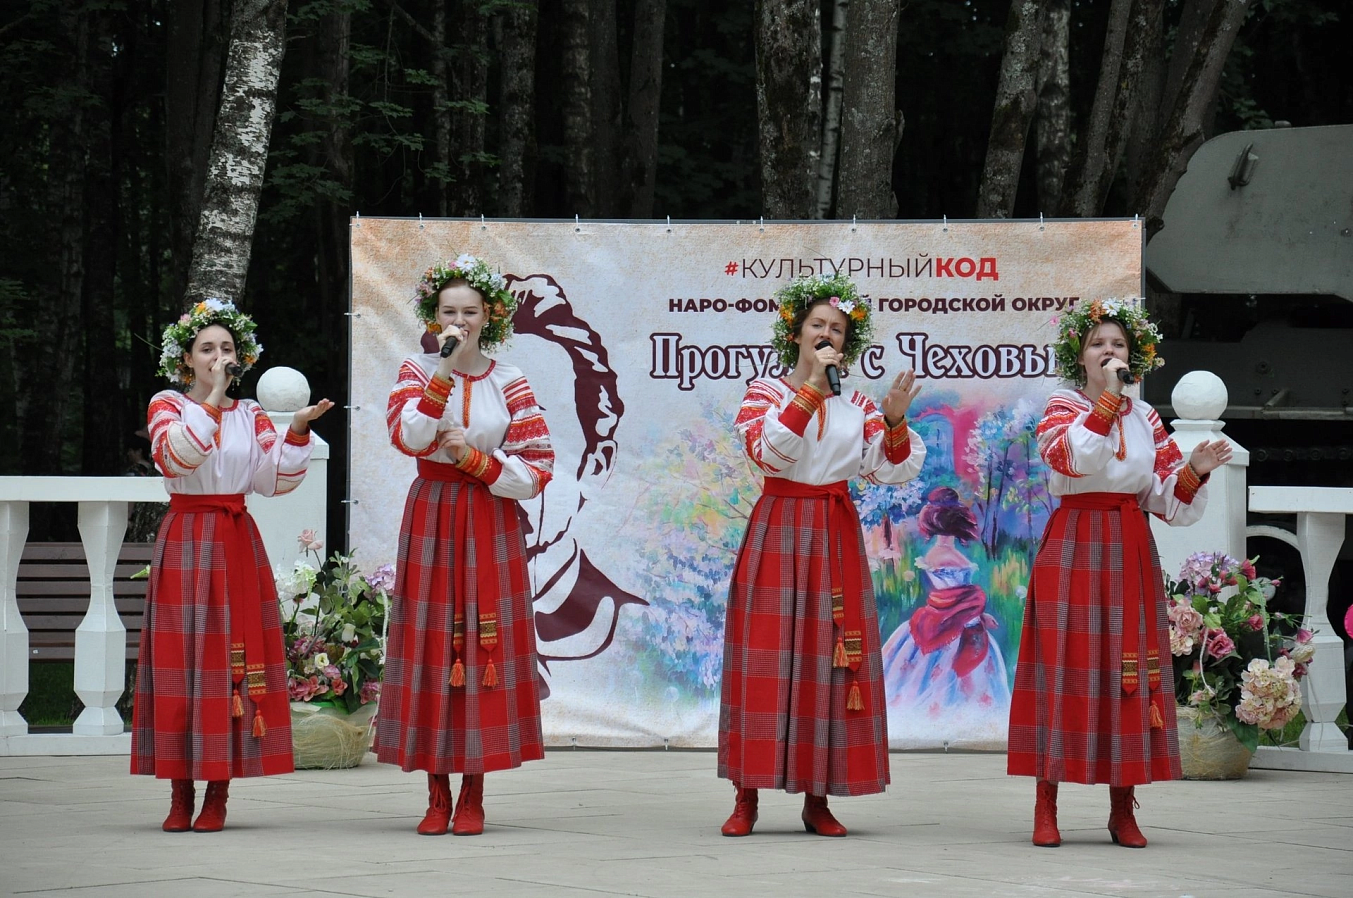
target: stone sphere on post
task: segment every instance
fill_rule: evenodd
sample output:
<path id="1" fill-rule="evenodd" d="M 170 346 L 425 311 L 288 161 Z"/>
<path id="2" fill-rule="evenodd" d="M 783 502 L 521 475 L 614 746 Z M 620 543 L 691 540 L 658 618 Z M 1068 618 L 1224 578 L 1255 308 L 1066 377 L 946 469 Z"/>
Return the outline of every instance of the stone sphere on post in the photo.
<path id="1" fill-rule="evenodd" d="M 1200 421 L 1219 421 L 1226 408 L 1229 398 L 1225 384 L 1220 377 L 1210 371 L 1194 370 L 1179 379 L 1172 392 L 1172 402 L 1175 413 L 1180 419 Z"/>
<path id="2" fill-rule="evenodd" d="M 259 379 L 256 390 L 258 400 L 265 411 L 272 412 L 294 412 L 309 404 L 311 392 L 307 379 L 300 371 L 289 367 L 279 366 L 268 369 Z"/>

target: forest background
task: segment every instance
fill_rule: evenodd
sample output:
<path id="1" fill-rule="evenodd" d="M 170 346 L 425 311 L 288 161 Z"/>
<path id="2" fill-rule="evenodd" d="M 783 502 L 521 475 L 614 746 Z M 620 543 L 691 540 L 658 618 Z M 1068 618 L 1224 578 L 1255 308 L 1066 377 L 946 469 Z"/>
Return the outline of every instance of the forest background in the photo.
<path id="1" fill-rule="evenodd" d="M 1235 129 L 1353 123 L 1353 8 L 1344 0 L 465 0 L 6 0 L 0 7 L 0 203 L 0 474 L 121 474 L 157 379 L 159 334 L 166 323 L 207 292 L 234 299 L 257 318 L 266 350 L 260 368 L 287 364 L 306 373 L 316 396 L 347 396 L 348 224 L 351 215 L 643 219 L 909 219 L 1143 215 L 1151 235 L 1192 151 L 1209 135 Z M 255 42 L 264 78 L 251 96 L 273 117 L 263 129 L 222 98 L 240 36 Z M 211 195 L 213 138 L 218 152 L 256 158 L 260 175 L 244 194 Z M 76 539 L 73 507 L 35 505 L 30 539 Z M 336 410 L 319 423 L 337 471 L 346 470 L 346 419 Z M 228 247 L 204 237 L 212 203 L 237 213 Z M 345 477 L 330 477 L 330 540 L 342 543 Z M 1169 339 L 1179 328 L 1169 295 L 1151 294 Z M 201 277 L 214 253 L 234 266 L 234 276 Z"/>

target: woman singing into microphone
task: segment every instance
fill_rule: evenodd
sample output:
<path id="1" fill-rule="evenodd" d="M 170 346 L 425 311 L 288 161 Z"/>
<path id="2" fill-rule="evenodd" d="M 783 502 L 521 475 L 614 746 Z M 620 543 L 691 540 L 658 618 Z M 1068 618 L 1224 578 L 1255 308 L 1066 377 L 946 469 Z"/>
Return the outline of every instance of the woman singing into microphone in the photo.
<path id="1" fill-rule="evenodd" d="M 164 331 L 160 373 L 185 389 L 161 391 L 152 398 L 148 413 L 153 456 L 170 496 L 169 510 L 160 527 L 148 580 L 136 686 L 131 757 L 131 772 L 172 780 L 171 812 L 161 827 L 167 832 L 213 832 L 224 828 L 229 779 L 292 772 L 293 762 L 282 633 L 273 575 L 259 533 L 243 502 L 246 494 L 280 495 L 297 488 L 305 474 L 313 444 L 309 424 L 333 406 L 327 399 L 295 412 L 286 434 L 280 438 L 256 401 L 227 399 L 228 385 L 253 366 L 262 350 L 254 337 L 255 323 L 231 303 L 207 298 Z M 194 822 L 194 780 L 208 781 L 200 816 Z"/>
<path id="2" fill-rule="evenodd" d="M 437 340 L 441 350 L 405 359 L 388 403 L 387 422 L 393 447 L 417 459 L 417 475 L 409 491 L 402 523 L 377 737 L 377 758 L 407 771 L 426 770 L 430 804 L 417 832 L 427 835 L 482 833 L 484 774 L 543 757 L 532 595 L 517 501 L 536 497 L 551 479 L 554 456 L 545 422 L 526 378 L 518 368 L 483 355 L 509 338 L 517 299 L 504 288 L 504 279 L 476 257 L 464 255 L 429 268 L 416 288 L 417 314 Z M 449 779 L 451 773 L 463 774 L 453 816 Z"/>
<path id="3" fill-rule="evenodd" d="M 1108 784 L 1111 808 L 1107 826 L 1113 842 L 1138 849 L 1147 844 L 1134 818 L 1135 785 L 1180 778 L 1172 666 L 1161 568 L 1146 513 L 1179 527 L 1199 520 L 1205 507 L 1207 476 L 1232 457 L 1227 441 L 1200 442 L 1186 463 L 1152 408 L 1122 394 L 1125 380 L 1136 380 L 1160 364 L 1154 350 L 1161 336 L 1135 301 L 1104 300 L 1087 303 L 1061 318 L 1054 348 L 1060 376 L 1077 388 L 1054 391 L 1036 431 L 1040 454 L 1053 471 L 1049 489 L 1062 500 L 1047 525 L 1029 582 L 1010 716 L 1008 773 L 1037 777 L 1033 844 L 1049 848 L 1061 844 L 1056 815 L 1058 783 Z"/>
<path id="4" fill-rule="evenodd" d="M 758 789 L 780 789 L 805 795 L 802 820 L 806 830 L 825 836 L 847 835 L 828 808 L 826 795 L 862 795 L 883 791 L 889 779 L 879 624 L 859 519 L 846 484 L 858 476 L 876 484 L 900 484 L 918 475 L 926 454 L 921 438 L 907 427 L 906 413 L 919 391 L 911 370 L 896 376 L 879 406 L 857 389 L 833 396 L 828 371 L 854 363 L 872 339 L 869 305 L 846 277 L 798 279 L 776 292 L 779 310 L 772 341 L 789 376 L 751 382 L 735 423 L 749 458 L 764 477 L 764 492 L 754 508 L 734 569 L 727 606 L 717 772 L 736 787 L 735 809 L 721 830 L 725 836 L 748 836 L 758 817 Z"/>

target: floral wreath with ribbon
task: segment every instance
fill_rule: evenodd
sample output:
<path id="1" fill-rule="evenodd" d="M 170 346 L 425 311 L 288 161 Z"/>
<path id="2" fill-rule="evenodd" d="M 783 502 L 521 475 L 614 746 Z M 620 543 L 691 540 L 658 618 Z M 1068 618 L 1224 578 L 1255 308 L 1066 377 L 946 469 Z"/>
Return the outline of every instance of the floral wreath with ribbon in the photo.
<path id="1" fill-rule="evenodd" d="M 1129 369 L 1135 380 L 1164 365 L 1164 360 L 1157 356 L 1156 347 L 1162 338 L 1160 332 L 1150 320 L 1143 306 L 1141 297 L 1128 297 L 1123 299 L 1110 298 L 1077 305 L 1073 310 L 1054 320 L 1058 327 L 1058 336 L 1053 345 L 1057 374 L 1068 382 L 1081 386 L 1086 383 L 1086 375 L 1079 363 L 1082 352 L 1082 339 L 1105 320 L 1115 321 L 1122 326 L 1130 342 Z"/>
<path id="2" fill-rule="evenodd" d="M 237 309 L 233 302 L 208 297 L 199 302 L 163 331 L 159 373 L 173 383 L 187 387 L 192 385 L 194 378 L 193 371 L 184 360 L 184 355 L 190 353 L 197 334 L 205 327 L 216 325 L 226 328 L 234 338 L 238 362 L 247 373 L 256 362 L 264 349 L 255 336 L 256 325 L 251 317 Z"/>
<path id="3" fill-rule="evenodd" d="M 427 269 L 417 284 L 415 298 L 418 318 L 425 323 L 428 333 L 438 334 L 442 330 L 436 319 L 438 293 L 452 281 L 462 280 L 481 294 L 485 303 L 486 319 L 480 332 L 479 343 L 481 349 L 488 350 L 505 343 L 512 335 L 512 319 L 518 304 L 518 299 L 506 289 L 506 279 L 499 273 L 493 271 L 485 261 L 469 254 L 462 254 L 455 259 L 437 263 Z"/>
<path id="4" fill-rule="evenodd" d="M 873 339 L 873 327 L 868 299 L 860 296 L 855 285 L 846 277 L 839 274 L 829 278 L 816 275 L 796 279 L 775 292 L 774 296 L 778 303 L 778 314 L 773 327 L 772 345 L 784 367 L 791 369 L 798 363 L 800 345 L 791 339 L 801 328 L 811 306 L 822 299 L 847 316 L 848 326 L 842 349 L 844 368 L 853 364 Z"/>

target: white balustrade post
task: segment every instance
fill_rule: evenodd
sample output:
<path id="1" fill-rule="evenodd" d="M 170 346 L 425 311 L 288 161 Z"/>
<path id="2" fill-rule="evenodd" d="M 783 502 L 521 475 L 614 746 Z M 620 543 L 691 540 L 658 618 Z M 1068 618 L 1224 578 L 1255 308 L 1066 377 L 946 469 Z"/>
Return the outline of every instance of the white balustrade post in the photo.
<path id="1" fill-rule="evenodd" d="M 80 501 L 78 523 L 90 575 L 90 605 L 75 633 L 75 692 L 85 706 L 71 729 L 75 735 L 116 735 L 123 733 L 123 722 L 115 706 L 125 687 L 126 630 L 114 603 L 113 576 L 127 526 L 128 503 L 124 501 Z"/>
<path id="2" fill-rule="evenodd" d="M 18 710 L 29 691 L 29 634 L 17 605 L 17 576 L 29 526 L 29 511 L 27 501 L 0 501 L 0 736 L 22 736 L 27 734 L 27 723 Z"/>
<path id="3" fill-rule="evenodd" d="M 1173 578 L 1177 576 L 1184 561 L 1193 553 L 1222 551 L 1238 559 L 1245 558 L 1246 482 L 1249 452 L 1222 433 L 1224 422 L 1219 420 L 1228 403 L 1228 392 L 1220 378 L 1208 371 L 1192 371 L 1182 376 L 1172 392 L 1172 403 L 1178 417 L 1171 421 L 1172 439 L 1186 460 L 1199 442 L 1226 439 L 1232 443 L 1233 453 L 1229 463 L 1213 471 L 1208 481 L 1206 507 L 1202 518 L 1187 528 L 1172 527 L 1153 516 L 1151 522 L 1163 569 Z"/>
<path id="4" fill-rule="evenodd" d="M 1327 612 L 1330 576 L 1344 538 L 1345 514 L 1339 513 L 1301 512 L 1297 519 L 1297 536 L 1306 582 L 1306 612 L 1304 625 L 1316 633 L 1313 640 L 1316 651 L 1306 677 L 1302 680 L 1303 708 L 1307 724 L 1299 739 L 1299 747 L 1304 750 L 1348 752 L 1349 742 L 1334 721 L 1346 700 L 1343 642 L 1333 631 Z"/>
<path id="5" fill-rule="evenodd" d="M 270 498 L 253 495 L 248 497 L 249 512 L 254 518 L 274 570 L 288 570 L 302 554 L 296 538 L 304 530 L 315 530 L 326 543 L 327 488 L 329 445 L 315 433 L 314 443 L 306 476 L 297 488 L 283 496 Z M 266 370 L 259 379 L 256 390 L 259 402 L 273 422 L 280 439 L 291 423 L 293 412 L 309 404 L 311 393 L 308 382 L 302 373 L 292 368 L 280 366 Z"/>

